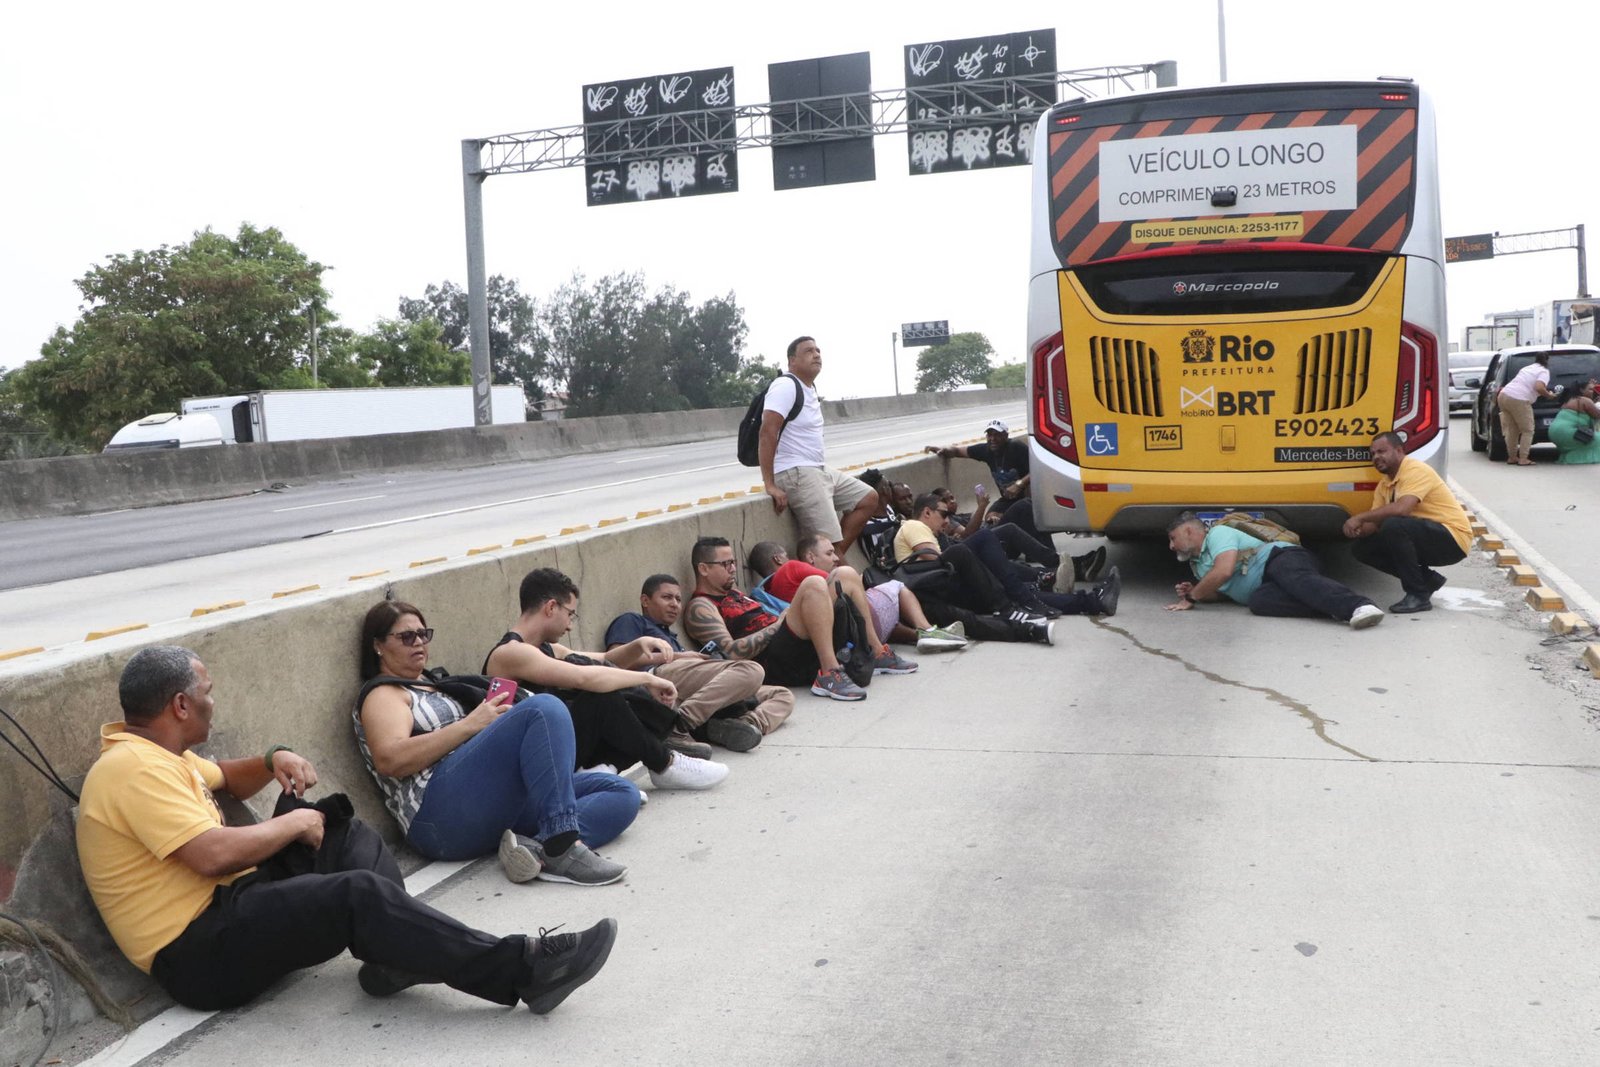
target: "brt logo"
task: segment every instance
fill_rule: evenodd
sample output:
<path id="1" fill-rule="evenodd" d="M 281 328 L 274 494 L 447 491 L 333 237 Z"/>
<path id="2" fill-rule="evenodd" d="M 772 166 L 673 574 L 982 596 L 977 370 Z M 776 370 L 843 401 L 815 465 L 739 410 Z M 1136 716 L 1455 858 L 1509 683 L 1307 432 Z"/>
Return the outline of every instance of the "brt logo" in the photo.
<path id="1" fill-rule="evenodd" d="M 1203 329 L 1195 328 L 1182 339 L 1181 346 L 1184 363 L 1193 363 L 1270 361 L 1275 353 L 1275 345 L 1269 339 L 1254 339 L 1249 335 L 1221 334 L 1214 338 Z"/>
<path id="2" fill-rule="evenodd" d="M 1220 416 L 1263 415 L 1271 414 L 1271 403 L 1276 390 L 1249 390 L 1225 391 L 1209 386 L 1196 391 L 1180 386 L 1180 406 L 1183 416 Z"/>

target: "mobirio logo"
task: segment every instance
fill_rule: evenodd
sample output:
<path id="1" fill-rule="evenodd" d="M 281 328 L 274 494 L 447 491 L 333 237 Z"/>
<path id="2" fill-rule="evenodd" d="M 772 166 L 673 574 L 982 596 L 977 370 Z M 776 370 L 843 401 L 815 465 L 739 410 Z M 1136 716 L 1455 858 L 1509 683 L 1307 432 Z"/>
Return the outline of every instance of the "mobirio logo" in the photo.
<path id="1" fill-rule="evenodd" d="M 1280 287 L 1280 282 L 1273 280 L 1245 281 L 1220 283 L 1202 282 L 1188 282 L 1180 280 L 1173 283 L 1173 293 L 1178 296 L 1252 292 L 1257 293 L 1277 291 Z"/>
<path id="2" fill-rule="evenodd" d="M 1276 390 L 1250 390 L 1222 391 L 1211 385 L 1198 390 L 1180 387 L 1180 412 L 1184 417 L 1203 416 L 1269 415 Z"/>

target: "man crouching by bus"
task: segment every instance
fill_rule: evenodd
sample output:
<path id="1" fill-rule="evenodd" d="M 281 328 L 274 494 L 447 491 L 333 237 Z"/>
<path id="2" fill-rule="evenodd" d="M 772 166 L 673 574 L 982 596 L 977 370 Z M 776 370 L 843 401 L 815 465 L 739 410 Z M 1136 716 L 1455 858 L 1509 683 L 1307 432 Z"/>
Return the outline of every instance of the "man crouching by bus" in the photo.
<path id="1" fill-rule="evenodd" d="M 145 648 L 129 659 L 118 684 L 124 720 L 101 727 L 101 753 L 85 779 L 76 833 L 80 864 L 95 904 L 121 951 L 180 1004 L 204 1011 L 242 1006 L 289 973 L 330 959 L 347 949 L 362 962 L 358 982 L 370 996 L 387 996 L 419 983 L 438 982 L 507 1007 L 523 999 L 534 1013 L 545 1014 L 603 967 L 616 935 L 616 921 L 607 918 L 583 933 L 497 937 L 469 928 L 407 894 L 396 863 L 372 831 L 331 800 L 304 806 L 297 797 L 318 778 L 310 762 L 277 744 L 259 756 L 213 762 L 189 751 L 209 738 L 215 706 L 210 675 L 192 651 L 174 645 Z M 274 817 L 254 825 L 227 826 L 213 792 L 248 798 L 276 780 L 283 791 Z"/>
<path id="2" fill-rule="evenodd" d="M 1358 561 L 1399 578 L 1405 595 L 1388 609 L 1394 613 L 1411 613 L 1431 610 L 1431 595 L 1446 584 L 1445 576 L 1430 568 L 1461 562 L 1471 544 L 1470 522 L 1455 496 L 1430 466 L 1405 454 L 1403 439 L 1393 431 L 1378 435 L 1371 444 L 1371 462 L 1382 478 L 1374 493 L 1372 508 L 1345 521 L 1343 535 L 1356 541 L 1352 551 Z"/>
<path id="3" fill-rule="evenodd" d="M 1176 583 L 1175 590 L 1180 600 L 1166 606 L 1168 611 L 1188 611 L 1199 603 L 1227 598 L 1247 606 L 1253 614 L 1272 617 L 1325 617 L 1347 622 L 1354 629 L 1364 629 L 1380 623 L 1385 614 L 1370 600 L 1320 572 L 1312 552 L 1286 541 L 1265 542 L 1235 528 L 1217 524 L 1208 529 L 1193 512 L 1185 512 L 1168 525 L 1169 546 L 1180 561 L 1189 563 L 1197 581 Z"/>

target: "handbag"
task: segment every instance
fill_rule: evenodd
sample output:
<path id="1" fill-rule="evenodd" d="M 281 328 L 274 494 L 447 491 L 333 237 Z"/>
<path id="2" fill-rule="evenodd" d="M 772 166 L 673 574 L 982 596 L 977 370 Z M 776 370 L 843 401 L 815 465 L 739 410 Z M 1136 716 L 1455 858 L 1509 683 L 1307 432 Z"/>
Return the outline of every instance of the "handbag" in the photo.
<path id="1" fill-rule="evenodd" d="M 1595 431 L 1592 425 L 1587 426 L 1581 426 L 1573 431 L 1573 438 L 1576 443 L 1586 445 L 1592 443 L 1595 437 Z"/>

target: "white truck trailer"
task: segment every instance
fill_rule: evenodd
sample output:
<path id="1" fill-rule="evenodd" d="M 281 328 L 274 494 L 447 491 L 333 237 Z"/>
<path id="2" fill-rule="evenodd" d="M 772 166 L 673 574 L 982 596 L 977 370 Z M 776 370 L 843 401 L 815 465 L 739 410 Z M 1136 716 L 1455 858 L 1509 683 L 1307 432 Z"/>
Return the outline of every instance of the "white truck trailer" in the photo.
<path id="1" fill-rule="evenodd" d="M 474 426 L 471 386 L 381 388 L 270 390 L 238 395 L 188 398 L 182 401 L 183 414 L 209 413 L 216 419 L 225 442 L 235 443 L 337 438 Z M 525 397 L 519 386 L 505 385 L 491 388 L 492 419 L 495 424 L 525 422 Z"/>

